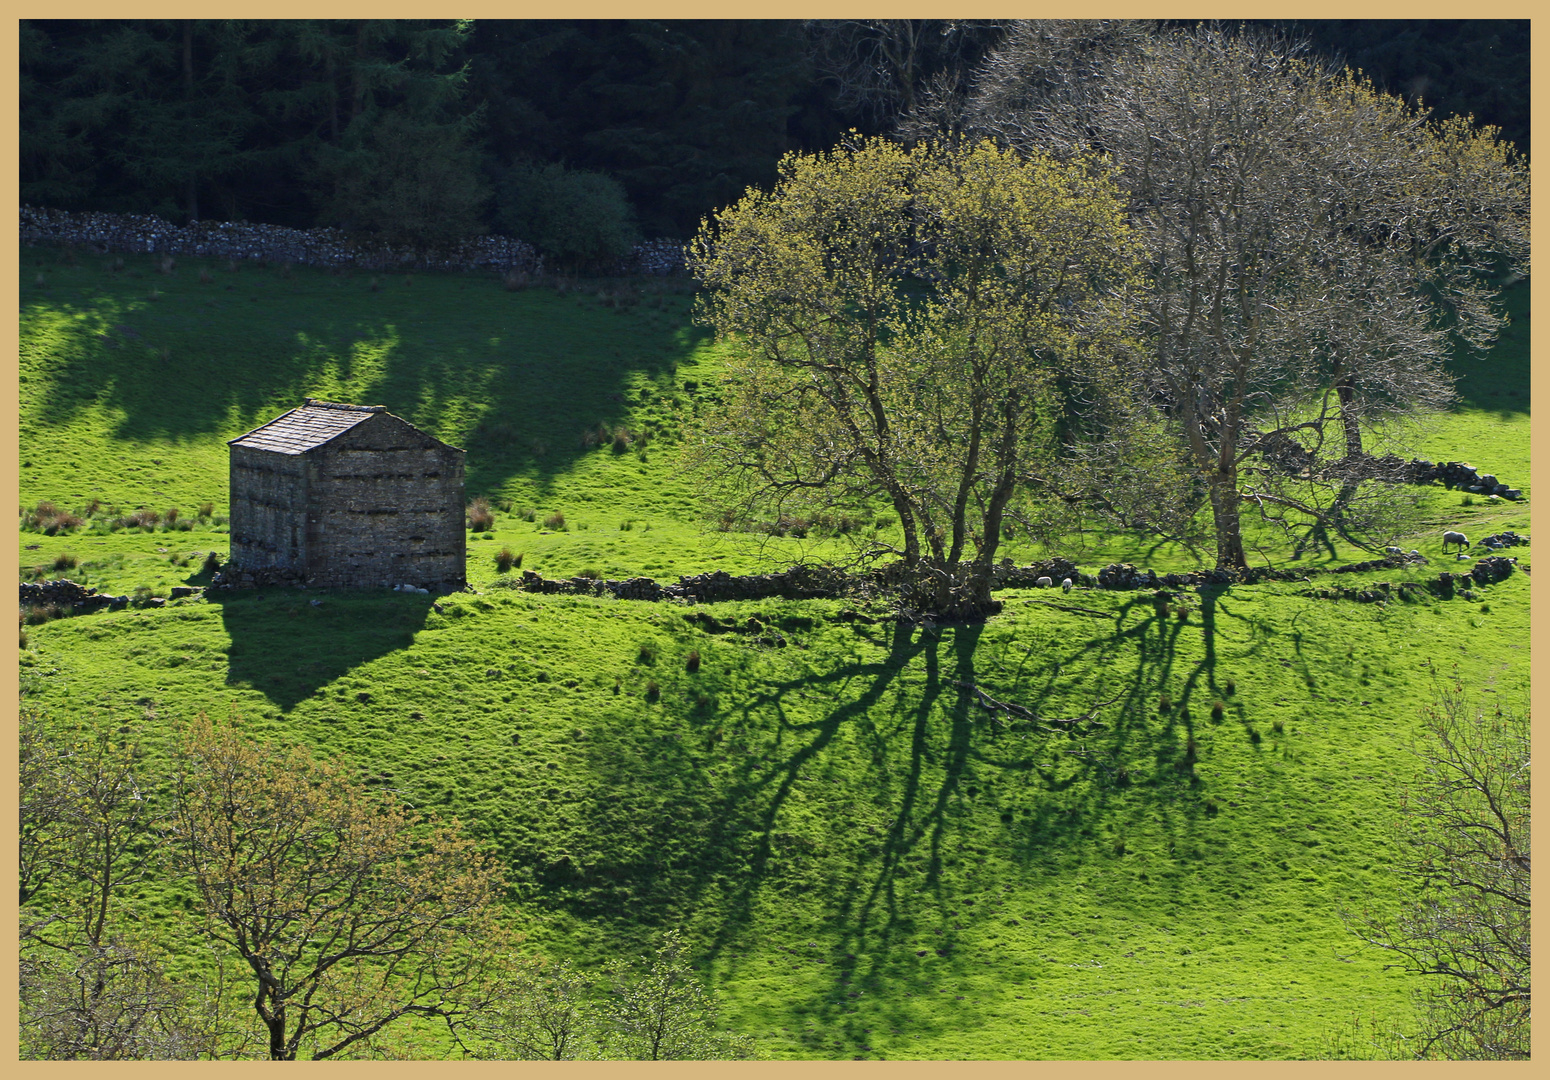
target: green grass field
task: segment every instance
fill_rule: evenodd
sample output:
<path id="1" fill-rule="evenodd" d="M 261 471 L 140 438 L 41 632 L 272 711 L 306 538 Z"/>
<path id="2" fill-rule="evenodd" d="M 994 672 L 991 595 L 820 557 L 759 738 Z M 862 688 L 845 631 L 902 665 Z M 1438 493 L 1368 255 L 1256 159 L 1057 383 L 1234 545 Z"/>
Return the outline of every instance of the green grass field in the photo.
<path id="1" fill-rule="evenodd" d="M 468 493 L 512 500 L 490 533 L 469 536 L 469 592 L 440 601 L 383 592 L 308 594 L 266 589 L 30 625 L 20 659 L 24 693 L 55 716 L 129 726 L 153 774 L 185 719 L 235 710 L 261 738 L 305 742 L 414 804 L 458 818 L 501 852 L 517 885 L 511 916 L 535 950 L 594 966 L 683 925 L 732 1025 L 773 1058 L 1288 1058 L 1318 1056 L 1351 1020 L 1402 1021 L 1412 982 L 1348 932 L 1340 914 L 1398 903 L 1389 830 L 1421 706 L 1454 674 L 1483 698 L 1525 699 L 1528 680 L 1529 577 L 1519 573 L 1467 600 L 1362 605 L 1301 597 L 1298 582 L 1202 590 L 1181 621 L 1134 594 L 1085 591 L 1052 608 L 1042 592 L 1007 590 L 1005 612 L 983 626 L 929 630 L 837 617 L 847 604 L 825 601 L 718 604 L 721 620 L 778 626 L 792 644 L 776 649 L 751 632 L 708 633 L 685 606 L 531 595 L 501 587 L 492 556 L 504 545 L 544 575 L 656 576 L 779 566 L 825 542 L 778 541 L 757 549 L 704 527 L 675 459 L 685 420 L 707 407 L 719 354 L 687 321 L 688 294 L 647 283 L 638 303 L 613 308 L 597 290 L 504 292 L 495 279 L 471 275 L 355 276 L 251 267 L 157 274 L 147 256 L 113 275 L 103 260 L 24 250 L 21 305 L 21 502 L 182 510 L 215 504 L 191 529 L 18 533 L 24 580 L 73 556 L 68 575 L 114 593 L 200 581 L 203 552 L 225 551 L 226 441 L 310 396 L 381 404 L 468 452 Z M 1417 448 L 1435 458 L 1462 458 L 1528 491 L 1528 310 L 1519 286 L 1514 329 L 1488 358 L 1460 365 L 1460 407 L 1431 424 Z M 1441 527 L 1528 531 L 1526 504 L 1463 505 L 1459 493 L 1429 489 L 1412 538 L 1439 570 Z M 1100 727 L 1078 738 L 1009 731 L 955 684 L 966 682 L 1049 716 L 1074 716 L 1111 697 Z M 1164 570 L 1196 566 L 1190 553 L 1130 537 L 1072 538 L 1085 570 L 1119 557 Z M 171 922 L 182 900 L 147 886 L 146 909 Z M 595 442 L 599 426 L 633 432 L 625 453 Z M 1353 562 L 1365 553 L 1337 546 L 1309 563 Z M 1425 577 L 1417 570 L 1353 576 L 1363 583 Z"/>

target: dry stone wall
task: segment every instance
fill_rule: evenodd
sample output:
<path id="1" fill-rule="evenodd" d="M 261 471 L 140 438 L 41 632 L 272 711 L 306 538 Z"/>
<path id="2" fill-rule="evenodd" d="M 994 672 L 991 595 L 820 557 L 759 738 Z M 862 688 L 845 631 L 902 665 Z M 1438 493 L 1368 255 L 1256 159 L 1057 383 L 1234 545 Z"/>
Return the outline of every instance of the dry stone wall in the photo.
<path id="1" fill-rule="evenodd" d="M 533 246 L 515 238 L 493 234 L 470 238 L 445 248 L 429 251 L 377 242 L 330 228 L 302 230 L 257 223 L 202 221 L 180 226 L 155 216 L 70 211 L 24 206 L 20 210 L 20 243 L 82 246 L 99 252 L 149 253 L 242 260 L 260 260 L 326 267 L 348 267 L 371 271 L 410 270 L 476 270 L 543 273 L 543 258 Z M 677 240 L 648 240 L 635 247 L 618 268 L 620 273 L 662 275 L 684 271 L 682 246 Z"/>

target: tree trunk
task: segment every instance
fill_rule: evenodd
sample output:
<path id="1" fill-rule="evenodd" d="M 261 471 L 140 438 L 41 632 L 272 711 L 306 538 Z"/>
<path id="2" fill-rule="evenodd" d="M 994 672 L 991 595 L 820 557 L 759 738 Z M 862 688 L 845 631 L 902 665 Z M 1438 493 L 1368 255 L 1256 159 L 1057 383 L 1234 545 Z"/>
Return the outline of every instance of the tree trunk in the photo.
<path id="1" fill-rule="evenodd" d="M 1240 571 L 1247 570 L 1247 563 L 1242 541 L 1236 473 L 1236 468 L 1213 473 L 1210 477 L 1210 489 L 1217 548 L 1217 569 Z"/>

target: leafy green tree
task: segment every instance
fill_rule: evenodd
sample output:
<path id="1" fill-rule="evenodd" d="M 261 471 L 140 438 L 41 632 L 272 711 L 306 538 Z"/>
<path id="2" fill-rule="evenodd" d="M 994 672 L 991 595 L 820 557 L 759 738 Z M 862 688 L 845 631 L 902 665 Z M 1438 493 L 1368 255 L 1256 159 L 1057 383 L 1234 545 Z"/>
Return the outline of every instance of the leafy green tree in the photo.
<path id="1" fill-rule="evenodd" d="M 1031 525 L 1040 508 L 1021 498 L 1032 477 L 1046 473 L 1071 395 L 1112 382 L 1128 315 L 1127 291 L 1136 265 L 1123 207 L 1108 173 L 1095 160 L 1059 165 L 1036 155 L 1025 159 L 990 145 L 902 147 L 882 140 L 860 140 L 823 156 L 788 155 L 772 193 L 751 192 L 707 223 L 691 247 L 691 267 L 706 289 L 699 317 L 741 347 L 723 386 L 727 405 L 706 423 L 696 457 L 724 521 L 750 524 L 763 516 L 885 499 L 897 514 L 903 537 L 895 544 L 874 535 L 863 555 L 899 555 L 914 605 L 948 617 L 973 619 L 996 609 L 990 595 L 993 559 L 1009 516 Z"/>
<path id="2" fill-rule="evenodd" d="M 639 241 L 632 208 L 621 183 L 603 174 L 556 164 L 521 163 L 507 171 L 500 186 L 499 224 L 510 234 L 534 245 L 559 268 L 575 271 L 594 268 L 609 270 Z"/>
<path id="3" fill-rule="evenodd" d="M 230 725 L 218 728 L 202 717 L 188 728 L 174 781 L 175 803 L 168 835 L 175 864 L 189 876 L 203 907 L 207 937 L 236 954 L 250 971 L 252 1002 L 265 1031 L 269 1059 L 326 1059 L 367 1052 L 388 1027 L 413 1017 L 438 1020 L 455 1036 L 487 999 L 489 966 L 509 943 L 495 917 L 502 879 L 492 859 L 451 825 L 424 821 L 389 797 L 374 797 L 335 766 L 316 762 L 304 748 L 283 750 L 250 742 Z"/>
<path id="4" fill-rule="evenodd" d="M 976 76 L 974 95 L 946 122 L 1034 153 L 1073 159 L 1097 151 L 1112 158 L 1148 257 L 1147 360 L 1134 381 L 1143 405 L 1168 415 L 1187 444 L 1191 471 L 1209 490 L 1218 567 L 1246 570 L 1240 515 L 1245 506 L 1286 527 L 1334 527 L 1367 544 L 1393 536 L 1387 467 L 1371 451 L 1406 419 L 1443 406 L 1452 394 L 1444 363 L 1456 341 L 1478 350 L 1490 345 L 1504 320 L 1494 301 L 1501 262 L 1527 264 L 1528 167 L 1490 130 L 1458 117 L 1436 122 L 1356 75 L 1310 63 L 1276 40 L 1209 29 L 1137 35 L 1068 23 L 1020 25 Z"/>
<path id="5" fill-rule="evenodd" d="M 617 961 L 604 971 L 612 986 L 602 1009 L 603 1034 L 608 1056 L 639 1060 L 703 1060 L 744 1059 L 753 1055 L 753 1044 L 747 1037 L 726 1034 L 716 1029 L 714 1005 L 688 963 L 686 946 L 677 930 L 665 934 L 660 945 L 642 965 Z"/>

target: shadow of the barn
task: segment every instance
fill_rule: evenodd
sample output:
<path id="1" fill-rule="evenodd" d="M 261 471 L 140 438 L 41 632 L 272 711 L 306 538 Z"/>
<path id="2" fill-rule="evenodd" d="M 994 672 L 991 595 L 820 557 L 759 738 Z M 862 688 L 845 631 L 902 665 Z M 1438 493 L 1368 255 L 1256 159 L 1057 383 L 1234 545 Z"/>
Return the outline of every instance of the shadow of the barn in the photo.
<path id="1" fill-rule="evenodd" d="M 206 599 L 221 607 L 223 624 L 230 639 L 226 685 L 253 689 L 287 712 L 360 667 L 389 654 L 408 648 L 424 625 L 434 599 L 427 594 L 335 590 L 253 589 L 209 592 Z M 364 690 L 346 690 L 346 698 L 353 705 Z"/>

